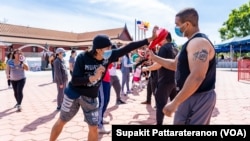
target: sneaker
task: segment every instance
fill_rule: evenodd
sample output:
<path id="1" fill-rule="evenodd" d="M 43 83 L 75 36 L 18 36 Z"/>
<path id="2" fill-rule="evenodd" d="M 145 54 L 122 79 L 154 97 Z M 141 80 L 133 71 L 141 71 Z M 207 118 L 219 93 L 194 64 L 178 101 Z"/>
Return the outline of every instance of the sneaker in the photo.
<path id="1" fill-rule="evenodd" d="M 13 107 L 16 108 L 17 108 L 18 104 L 17 104 Z"/>
<path id="2" fill-rule="evenodd" d="M 131 91 L 127 91 L 126 94 L 131 94 L 133 92 Z"/>
<path id="3" fill-rule="evenodd" d="M 17 105 L 17 111 L 20 112 L 21 112 L 22 108 L 21 109 L 21 105 Z"/>
<path id="4" fill-rule="evenodd" d="M 125 104 L 127 104 L 125 102 L 119 99 L 119 100 L 116 101 L 116 105 Z"/>
<path id="5" fill-rule="evenodd" d="M 110 130 L 106 130 L 103 126 L 102 128 L 98 128 L 98 133 L 101 134 L 109 134 L 110 132 Z"/>
<path id="6" fill-rule="evenodd" d="M 150 105 L 151 103 L 152 102 L 145 101 L 140 103 L 142 104 L 146 104 Z"/>
<path id="7" fill-rule="evenodd" d="M 126 95 L 127 94 L 122 91 L 120 94 L 122 95 Z"/>

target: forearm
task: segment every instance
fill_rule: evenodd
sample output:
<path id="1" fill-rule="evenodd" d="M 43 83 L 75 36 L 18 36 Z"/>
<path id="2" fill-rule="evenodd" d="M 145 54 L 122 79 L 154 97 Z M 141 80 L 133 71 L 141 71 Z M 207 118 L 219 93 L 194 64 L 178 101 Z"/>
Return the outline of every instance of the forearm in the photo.
<path id="1" fill-rule="evenodd" d="M 198 88 L 200 86 L 204 79 L 198 76 L 194 73 L 192 74 L 190 74 L 187 78 L 183 86 L 183 87 L 177 95 L 173 101 L 178 104 L 178 105 L 182 103 L 192 95 L 193 95 Z"/>
<path id="2" fill-rule="evenodd" d="M 157 70 L 161 68 L 161 65 L 160 64 L 155 62 L 153 65 L 147 67 L 148 71 L 153 71 Z"/>
<path id="3" fill-rule="evenodd" d="M 94 75 L 93 75 L 89 77 L 89 82 L 91 83 L 95 82 L 99 80 L 99 78 L 98 78 Z"/>
<path id="4" fill-rule="evenodd" d="M 29 71 L 29 68 L 27 64 L 25 63 L 23 63 L 23 69 L 27 71 L 28 69 Z"/>
<path id="5" fill-rule="evenodd" d="M 174 59 L 166 59 L 158 56 L 154 56 L 152 59 L 156 62 L 158 63 L 165 68 L 171 70 L 175 71 L 176 69 L 176 64 Z"/>
<path id="6" fill-rule="evenodd" d="M 72 71 L 73 71 L 73 67 L 72 63 L 69 63 L 69 70 Z"/>
<path id="7" fill-rule="evenodd" d="M 119 57 L 123 56 L 128 53 L 131 52 L 131 51 L 141 47 L 145 45 L 147 45 L 151 42 L 151 38 L 147 39 L 146 39 L 138 41 L 132 42 L 126 45 L 125 46 L 118 49 L 114 50 L 112 56 L 114 55 L 115 58 L 119 58 Z"/>
<path id="8" fill-rule="evenodd" d="M 10 70 L 8 64 L 6 67 L 6 72 L 5 70 L 6 76 L 10 76 L 9 75 Z"/>

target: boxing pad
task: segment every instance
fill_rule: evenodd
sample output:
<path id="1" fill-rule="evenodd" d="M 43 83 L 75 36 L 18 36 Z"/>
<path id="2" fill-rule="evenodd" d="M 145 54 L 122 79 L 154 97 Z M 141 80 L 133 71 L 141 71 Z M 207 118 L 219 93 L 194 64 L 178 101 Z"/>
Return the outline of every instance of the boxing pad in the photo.
<path id="1" fill-rule="evenodd" d="M 167 37 L 168 33 L 168 31 L 164 28 L 159 28 L 161 29 L 157 30 L 157 37 L 153 40 L 149 46 L 150 51 L 151 50 L 155 50 L 156 46 Z"/>

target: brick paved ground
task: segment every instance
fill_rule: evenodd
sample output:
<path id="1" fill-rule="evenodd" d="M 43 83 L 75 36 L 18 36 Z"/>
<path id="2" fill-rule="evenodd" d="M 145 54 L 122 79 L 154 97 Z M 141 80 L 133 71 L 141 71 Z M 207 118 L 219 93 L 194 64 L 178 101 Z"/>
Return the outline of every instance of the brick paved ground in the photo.
<path id="1" fill-rule="evenodd" d="M 33 72 L 27 72 L 27 81 L 24 89 L 23 110 L 22 112 L 16 112 L 16 109 L 14 108 L 15 102 L 12 89 L 7 89 L 7 84 L 4 72 L 0 71 L 0 119 L 0 141 L 48 141 L 52 125 L 54 124 L 59 115 L 59 114 L 56 110 L 56 98 L 57 92 L 55 83 L 51 83 L 51 71 Z M 217 81 L 216 85 L 217 99 L 216 107 L 210 124 L 250 124 L 250 82 L 237 82 L 237 71 L 229 69 L 217 69 Z M 146 99 L 146 91 L 144 90 L 138 95 L 128 95 L 128 97 L 123 97 L 128 104 L 116 106 L 115 103 L 115 94 L 112 88 L 111 98 L 109 106 L 105 117 L 110 121 L 110 125 L 105 125 L 105 127 L 111 129 L 111 124 L 155 124 L 155 118 L 154 99 L 152 99 L 152 106 L 139 104 Z M 83 120 L 82 112 L 80 110 L 77 115 L 66 125 L 58 139 L 60 141 L 78 141 L 86 140 L 88 131 L 87 124 Z M 111 134 L 107 135 L 101 135 L 99 138 L 100 141 L 111 141 Z M 173 119 L 165 116 L 164 124 L 171 124 Z"/>

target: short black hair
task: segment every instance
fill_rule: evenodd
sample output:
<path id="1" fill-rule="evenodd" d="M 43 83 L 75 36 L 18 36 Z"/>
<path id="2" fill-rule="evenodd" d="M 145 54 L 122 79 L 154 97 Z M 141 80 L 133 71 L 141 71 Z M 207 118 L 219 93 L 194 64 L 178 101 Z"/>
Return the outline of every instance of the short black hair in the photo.
<path id="1" fill-rule="evenodd" d="M 171 33 L 169 31 L 166 37 L 166 39 L 168 42 L 172 42 L 172 40 Z"/>
<path id="2" fill-rule="evenodd" d="M 75 50 L 72 50 L 71 53 L 72 54 L 76 52 Z"/>
<path id="3" fill-rule="evenodd" d="M 182 10 L 176 14 L 176 17 L 179 17 L 182 23 L 189 21 L 187 22 L 189 22 L 194 26 L 198 26 L 198 22 L 199 18 L 198 13 L 194 8 L 186 8 Z"/>

